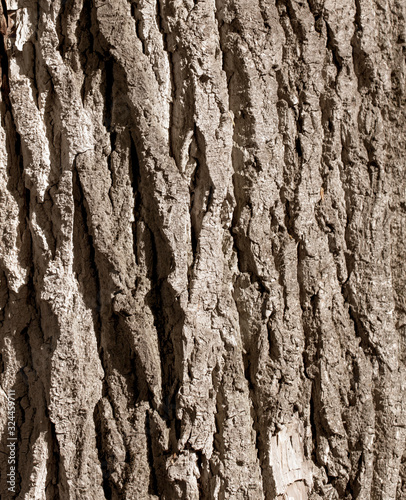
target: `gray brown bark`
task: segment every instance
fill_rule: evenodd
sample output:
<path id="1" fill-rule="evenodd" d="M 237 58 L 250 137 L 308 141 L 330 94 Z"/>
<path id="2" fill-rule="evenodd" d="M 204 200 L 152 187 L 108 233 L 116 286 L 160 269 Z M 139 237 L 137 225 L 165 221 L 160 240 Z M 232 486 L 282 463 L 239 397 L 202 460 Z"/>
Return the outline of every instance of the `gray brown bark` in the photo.
<path id="1" fill-rule="evenodd" d="M 10 0 L 2 3 L 4 14 L 1 45 L 2 89 L 0 139 L 0 361 L 1 497 L 25 499 L 360 499 L 406 499 L 405 407 L 406 313 L 405 243 L 406 239 L 405 102 L 406 3 L 402 0 L 113 0 Z M 15 494 L 7 483 L 10 391 L 15 391 L 16 437 Z"/>

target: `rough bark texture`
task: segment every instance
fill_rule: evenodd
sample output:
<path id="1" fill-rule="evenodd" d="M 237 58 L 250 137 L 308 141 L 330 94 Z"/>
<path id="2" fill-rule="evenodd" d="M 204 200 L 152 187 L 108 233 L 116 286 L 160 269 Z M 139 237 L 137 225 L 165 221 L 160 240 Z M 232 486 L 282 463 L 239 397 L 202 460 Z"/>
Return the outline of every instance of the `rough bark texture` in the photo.
<path id="1" fill-rule="evenodd" d="M 0 138 L 0 361 L 1 499 L 238 499 L 406 499 L 406 290 L 405 255 L 406 239 L 405 0 L 10 0 L 2 1 L 1 48 L 2 90 Z M 17 466 L 15 495 L 7 489 L 7 396 L 12 389 L 16 396 Z"/>

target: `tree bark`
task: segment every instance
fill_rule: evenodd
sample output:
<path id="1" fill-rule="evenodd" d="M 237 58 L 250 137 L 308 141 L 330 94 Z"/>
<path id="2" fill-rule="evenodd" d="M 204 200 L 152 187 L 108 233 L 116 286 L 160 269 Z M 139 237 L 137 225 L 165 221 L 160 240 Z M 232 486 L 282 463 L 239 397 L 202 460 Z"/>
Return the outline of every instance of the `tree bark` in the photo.
<path id="1" fill-rule="evenodd" d="M 399 0 L 4 0 L 0 46 L 2 77 L 0 143 L 0 361 L 1 497 L 37 500 L 72 499 L 253 499 L 406 499 L 405 407 L 406 313 L 406 200 L 405 1 Z M 15 445 L 14 491 L 10 476 Z M 15 406 L 15 436 L 11 428 Z"/>

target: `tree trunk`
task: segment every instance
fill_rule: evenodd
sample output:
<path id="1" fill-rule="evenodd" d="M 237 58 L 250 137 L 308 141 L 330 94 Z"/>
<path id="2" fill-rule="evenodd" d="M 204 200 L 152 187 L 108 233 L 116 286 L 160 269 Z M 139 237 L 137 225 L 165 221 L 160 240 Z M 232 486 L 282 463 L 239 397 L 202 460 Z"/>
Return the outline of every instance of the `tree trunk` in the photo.
<path id="1" fill-rule="evenodd" d="M 57 0 L 3 0 L 0 45 L 2 77 L 0 143 L 0 361 L 1 497 L 36 500 L 165 499 L 295 499 L 406 499 L 406 371 L 406 200 L 405 1 L 399 0 Z"/>

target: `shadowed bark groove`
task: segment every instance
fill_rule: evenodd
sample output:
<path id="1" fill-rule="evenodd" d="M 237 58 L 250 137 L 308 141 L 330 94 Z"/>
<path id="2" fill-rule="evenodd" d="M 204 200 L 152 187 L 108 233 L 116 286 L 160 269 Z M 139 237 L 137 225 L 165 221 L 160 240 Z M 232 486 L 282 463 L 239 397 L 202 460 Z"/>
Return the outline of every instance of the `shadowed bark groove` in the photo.
<path id="1" fill-rule="evenodd" d="M 73 0 L 1 1 L 0 204 L 0 498 L 53 499 L 275 500 L 368 499 L 401 500 L 406 498 L 405 364 L 406 356 L 406 164 L 406 9 L 403 0 L 275 0 Z M 15 394 L 16 451 L 14 477 L 10 480 L 9 413 L 13 390 Z"/>

